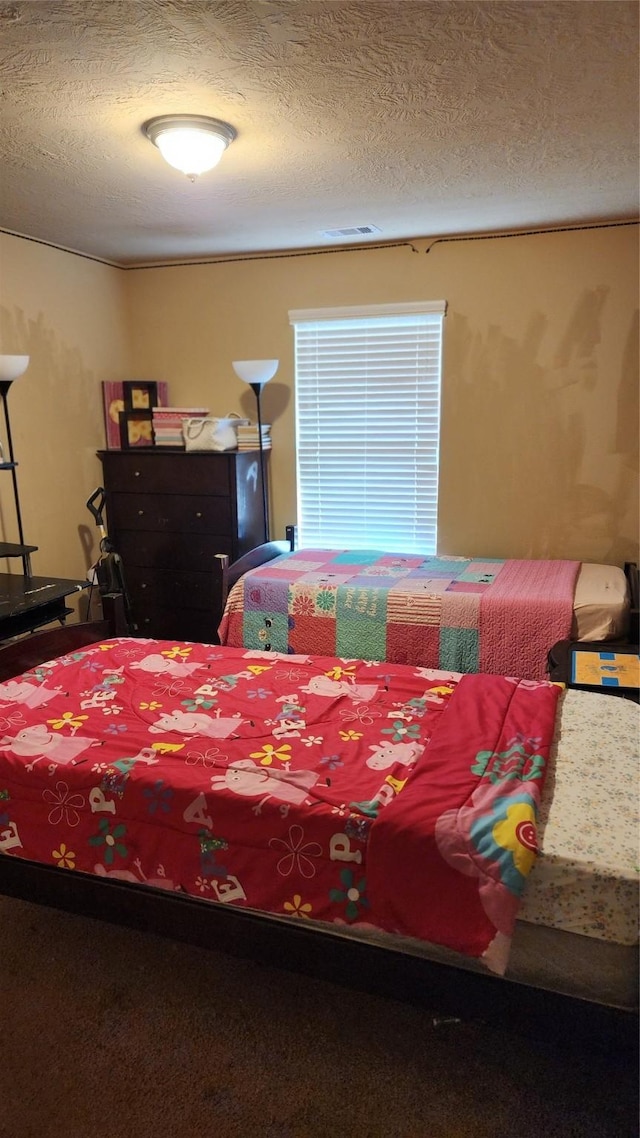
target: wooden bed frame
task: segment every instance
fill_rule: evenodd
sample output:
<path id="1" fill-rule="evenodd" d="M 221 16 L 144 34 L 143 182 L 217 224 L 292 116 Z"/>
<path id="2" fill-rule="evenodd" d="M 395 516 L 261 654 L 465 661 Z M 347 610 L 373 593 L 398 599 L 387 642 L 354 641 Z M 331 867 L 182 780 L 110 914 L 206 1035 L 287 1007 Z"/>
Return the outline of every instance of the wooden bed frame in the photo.
<path id="1" fill-rule="evenodd" d="M 294 551 L 293 540 L 268 542 L 256 547 L 232 563 L 228 556 L 223 554 L 216 555 L 214 571 L 215 589 L 219 611 L 223 612 L 229 592 L 235 583 L 246 573 L 252 569 L 256 569 L 283 554 Z"/>
<path id="2" fill-rule="evenodd" d="M 485 1023 L 567 1045 L 595 1043 L 628 1049 L 637 1046 L 638 1013 L 617 1009 L 496 977 L 438 963 L 391 946 L 374 944 L 345 935 L 332 926 L 322 929 L 294 920 L 202 900 L 182 894 L 50 866 L 0 853 L 0 894 L 115 923 L 252 960 L 260 964 L 285 969 L 428 1008 L 436 1021 L 479 1019 Z M 118 626 L 118 598 L 110 598 L 111 620 L 73 624 L 32 635 L 0 648 L 0 680 L 5 680 L 43 662 L 114 634 L 113 618 Z"/>

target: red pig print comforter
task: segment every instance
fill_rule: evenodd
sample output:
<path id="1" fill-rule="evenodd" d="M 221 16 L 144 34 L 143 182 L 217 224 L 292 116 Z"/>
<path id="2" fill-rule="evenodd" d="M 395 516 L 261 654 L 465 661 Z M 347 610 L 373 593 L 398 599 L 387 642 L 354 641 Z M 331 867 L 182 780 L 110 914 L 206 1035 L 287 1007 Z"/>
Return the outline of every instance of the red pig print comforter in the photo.
<path id="1" fill-rule="evenodd" d="M 558 689 L 549 683 L 483 675 L 463 676 L 416 667 L 318 656 L 288 655 L 201 644 L 119 638 L 86 647 L 0 685 L 0 854 L 182 892 L 215 902 L 356 927 L 367 926 L 431 941 L 483 959 L 492 969 L 503 972 L 520 895 L 536 853 L 536 815 L 553 728 Z"/>

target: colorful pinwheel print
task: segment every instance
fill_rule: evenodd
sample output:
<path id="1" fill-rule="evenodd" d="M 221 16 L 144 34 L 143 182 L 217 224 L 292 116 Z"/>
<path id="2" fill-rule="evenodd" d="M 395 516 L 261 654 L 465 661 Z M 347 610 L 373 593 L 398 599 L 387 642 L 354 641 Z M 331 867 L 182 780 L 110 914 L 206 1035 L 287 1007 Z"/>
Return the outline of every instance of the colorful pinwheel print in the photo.
<path id="1" fill-rule="evenodd" d="M 173 791 L 171 787 L 165 787 L 163 780 L 155 781 L 154 787 L 143 789 L 143 795 L 148 801 L 148 811 L 152 816 L 157 811 L 165 813 L 169 813 L 173 796 Z"/>
<path id="2" fill-rule="evenodd" d="M 115 825 L 111 831 L 108 820 L 102 818 L 98 824 L 99 833 L 89 838 L 89 845 L 98 847 L 104 846 L 103 855 L 105 864 L 109 866 L 113 864 L 116 853 L 121 857 L 126 857 L 128 852 L 127 847 L 119 840 L 126 835 L 126 826 L 121 823 Z"/>
<path id="3" fill-rule="evenodd" d="M 351 869 L 345 868 L 340 872 L 340 879 L 345 887 L 341 890 L 337 889 L 330 889 L 329 896 L 331 901 L 340 904 L 345 903 L 345 915 L 348 921 L 355 921 L 360 913 L 360 909 L 368 907 L 368 902 L 365 896 L 366 884 L 366 879 L 362 878 L 356 884 L 354 874 Z"/>
<path id="4" fill-rule="evenodd" d="M 289 762 L 291 755 L 291 746 L 288 744 L 283 744 L 279 747 L 275 747 L 271 744 L 266 743 L 260 751 L 250 753 L 251 759 L 258 759 L 261 765 L 268 766 L 272 764 L 274 759 L 278 759 L 283 763 Z"/>
<path id="5" fill-rule="evenodd" d="M 325 756 L 320 759 L 320 764 L 326 766 L 332 771 L 344 765 L 338 754 L 333 754 L 331 755 Z"/>
<path id="6" fill-rule="evenodd" d="M 58 718 L 46 721 L 54 730 L 60 730 L 66 726 L 72 727 L 72 735 L 82 726 L 82 723 L 88 719 L 88 715 L 81 715 L 70 712 L 65 712 Z"/>
<path id="7" fill-rule="evenodd" d="M 283 905 L 284 910 L 292 916 L 308 919 L 312 912 L 312 905 L 308 903 L 303 903 L 300 894 L 295 894 L 291 902 L 285 901 Z"/>
<path id="8" fill-rule="evenodd" d="M 381 729 L 381 734 L 390 734 L 393 742 L 400 742 L 404 740 L 412 741 L 419 737 L 420 733 L 420 726 L 417 724 L 407 724 L 400 720 L 394 720 L 390 727 Z"/>
<path id="9" fill-rule="evenodd" d="M 65 843 L 60 843 L 59 849 L 52 851 L 52 856 L 58 867 L 71 869 L 75 868 L 75 863 L 76 853 L 68 848 Z"/>

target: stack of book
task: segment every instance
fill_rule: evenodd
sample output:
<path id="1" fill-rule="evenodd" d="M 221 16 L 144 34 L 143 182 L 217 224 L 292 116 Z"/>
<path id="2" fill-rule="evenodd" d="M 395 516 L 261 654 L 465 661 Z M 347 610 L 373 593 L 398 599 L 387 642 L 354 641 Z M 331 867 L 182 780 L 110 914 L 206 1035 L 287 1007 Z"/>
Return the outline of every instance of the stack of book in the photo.
<path id="1" fill-rule="evenodd" d="M 154 407 L 152 421 L 155 444 L 156 446 L 177 447 L 184 449 L 185 445 L 182 425 L 184 419 L 206 417 L 209 413 L 208 409 L 193 407 Z"/>
<path id="2" fill-rule="evenodd" d="M 260 449 L 260 442 L 258 425 L 250 423 L 246 425 L 238 425 L 236 429 L 239 451 Z M 262 424 L 262 450 L 271 449 L 271 426 Z"/>

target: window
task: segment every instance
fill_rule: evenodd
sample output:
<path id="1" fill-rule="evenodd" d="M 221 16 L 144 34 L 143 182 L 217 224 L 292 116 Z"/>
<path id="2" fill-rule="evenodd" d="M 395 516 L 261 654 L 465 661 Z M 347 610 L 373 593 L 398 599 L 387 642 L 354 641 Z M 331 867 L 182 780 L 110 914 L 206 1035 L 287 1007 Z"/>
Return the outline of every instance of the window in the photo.
<path id="1" fill-rule="evenodd" d="M 347 308 L 290 311 L 289 318 L 295 332 L 298 534 L 301 547 L 379 549 L 389 552 L 436 553 L 442 326 L 446 301 Z"/>

